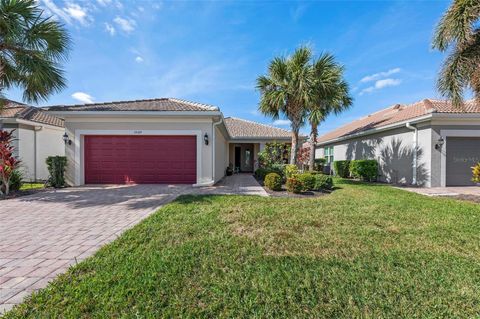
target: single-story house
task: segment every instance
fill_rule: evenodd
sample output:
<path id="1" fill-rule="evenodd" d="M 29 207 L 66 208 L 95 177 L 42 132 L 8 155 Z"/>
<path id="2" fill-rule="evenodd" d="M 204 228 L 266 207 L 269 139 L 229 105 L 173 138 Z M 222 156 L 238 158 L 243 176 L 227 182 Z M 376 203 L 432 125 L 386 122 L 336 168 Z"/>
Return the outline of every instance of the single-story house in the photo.
<path id="1" fill-rule="evenodd" d="M 47 179 L 49 175 L 46 164 L 46 158 L 49 156 L 60 155 L 64 156 L 65 148 L 62 141 L 62 136 L 64 133 L 64 123 L 62 119 L 51 115 L 38 108 L 8 100 L 3 100 L 3 106 L 0 111 L 0 128 L 7 130 L 14 130 L 13 136 L 14 138 L 13 142 L 15 149 L 14 157 L 15 156 L 21 159 L 21 170 L 25 181 L 34 181 Z"/>
<path id="2" fill-rule="evenodd" d="M 235 118 L 225 118 L 219 108 L 209 105 L 171 98 L 159 98 L 155 99 L 63 106 L 54 106 L 43 108 L 47 113 L 64 120 L 66 137 L 65 152 L 68 160 L 67 181 L 72 185 L 94 184 L 153 183 L 181 183 L 201 186 L 214 184 L 224 176 L 227 167 L 231 165 L 244 172 L 252 172 L 258 164 L 257 155 L 264 147 L 266 143 L 275 141 L 288 143 L 292 140 L 290 132 L 279 128 Z"/>
<path id="3" fill-rule="evenodd" d="M 329 163 L 335 160 L 374 159 L 378 160 L 379 166 L 379 180 L 390 183 L 423 186 L 428 187 L 473 185 L 471 173 L 471 167 L 480 161 L 480 105 L 472 100 L 468 101 L 460 108 L 453 107 L 450 102 L 442 100 L 426 99 L 409 105 L 397 104 L 349 123 L 322 136 L 317 139 L 316 158 L 326 158 Z"/>

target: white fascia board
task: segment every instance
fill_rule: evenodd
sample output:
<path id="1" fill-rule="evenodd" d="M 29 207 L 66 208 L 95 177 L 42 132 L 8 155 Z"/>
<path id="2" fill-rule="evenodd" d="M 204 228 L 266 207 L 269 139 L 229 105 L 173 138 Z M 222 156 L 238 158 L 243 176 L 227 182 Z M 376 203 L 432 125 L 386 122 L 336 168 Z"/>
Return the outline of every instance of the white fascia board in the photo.
<path id="1" fill-rule="evenodd" d="M 22 124 L 35 127 L 41 126 L 44 127 L 61 131 L 64 131 L 64 127 L 61 127 L 47 124 L 39 122 L 32 121 L 15 118 L 0 118 L 1 119 L 3 123 L 18 124 Z"/>
<path id="2" fill-rule="evenodd" d="M 366 131 L 348 135 L 322 142 L 316 143 L 316 147 L 320 147 L 325 145 L 334 143 L 359 137 L 364 136 L 375 134 L 381 132 L 403 127 L 408 123 L 414 124 L 417 123 L 428 121 L 432 119 L 432 113 L 424 116 L 411 119 L 396 123 L 372 129 Z"/>

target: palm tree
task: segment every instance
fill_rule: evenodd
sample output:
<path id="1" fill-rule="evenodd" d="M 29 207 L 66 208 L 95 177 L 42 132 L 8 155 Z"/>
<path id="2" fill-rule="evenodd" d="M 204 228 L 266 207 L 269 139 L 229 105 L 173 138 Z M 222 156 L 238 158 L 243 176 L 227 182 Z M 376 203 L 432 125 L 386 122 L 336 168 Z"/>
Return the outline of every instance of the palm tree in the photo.
<path id="1" fill-rule="evenodd" d="M 466 89 L 472 89 L 477 100 L 480 99 L 480 29 L 478 25 L 480 18 L 480 2 L 477 0 L 455 0 L 444 15 L 438 25 L 433 40 L 432 47 L 443 52 L 448 51 L 450 52 L 440 72 L 437 84 L 440 93 L 452 101 L 453 105 L 460 107 L 463 101 L 463 94 Z"/>
<path id="2" fill-rule="evenodd" d="M 337 63 L 333 55 L 327 53 L 322 55 L 314 62 L 313 67 L 315 75 L 315 83 L 313 103 L 309 106 L 308 120 L 311 127 L 310 142 L 310 150 L 309 169 L 314 171 L 315 151 L 316 143 L 318 132 L 318 126 L 330 113 L 338 114 L 348 108 L 352 105 L 352 99 L 349 93 L 349 86 L 343 77 L 344 67 Z"/>
<path id="3" fill-rule="evenodd" d="M 265 115 L 270 116 L 274 119 L 278 119 L 281 115 L 285 116 L 291 123 L 292 138 L 291 149 L 291 163 L 296 165 L 297 159 L 298 141 L 300 128 L 305 124 L 306 106 L 311 104 L 312 93 L 313 69 L 311 66 L 312 52 L 310 48 L 306 47 L 299 47 L 291 57 L 277 57 L 272 60 L 268 69 L 268 75 L 259 76 L 257 79 L 257 89 L 261 92 L 261 97 L 259 105 L 259 111 Z"/>
<path id="4" fill-rule="evenodd" d="M 66 83 L 60 63 L 66 60 L 70 43 L 70 39 L 63 25 L 49 17 L 44 17 L 42 11 L 35 0 L 0 0 L 0 93 L 13 87 L 20 87 L 23 91 L 23 101 L 37 104 L 41 100 L 46 100 L 50 95 L 59 91 L 65 87 Z"/>

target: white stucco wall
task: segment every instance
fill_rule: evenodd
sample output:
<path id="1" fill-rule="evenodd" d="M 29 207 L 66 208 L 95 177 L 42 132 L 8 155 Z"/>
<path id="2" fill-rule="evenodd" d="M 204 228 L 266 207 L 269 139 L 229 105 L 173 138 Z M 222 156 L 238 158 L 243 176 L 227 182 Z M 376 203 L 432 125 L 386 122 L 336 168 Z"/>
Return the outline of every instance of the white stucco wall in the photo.
<path id="1" fill-rule="evenodd" d="M 212 161 L 212 151 L 213 143 L 211 140 L 208 146 L 203 143 L 203 137 L 206 132 L 212 140 L 212 123 L 213 121 L 211 117 L 182 117 L 182 118 L 150 116 L 132 116 L 128 117 L 104 117 L 98 116 L 94 117 L 66 116 L 65 121 L 66 131 L 72 141 L 72 145 L 66 145 L 66 154 L 68 161 L 66 176 L 68 183 L 72 185 L 82 185 L 84 181 L 83 158 L 83 134 L 108 134 L 111 132 L 122 135 L 156 135 L 162 131 L 167 133 L 167 135 L 195 135 L 193 134 L 184 132 L 198 132 L 200 141 L 197 142 L 200 148 L 200 152 L 197 156 L 197 161 L 201 162 L 197 171 L 197 183 L 201 184 L 206 183 L 211 183 L 213 178 Z M 88 131 L 88 133 L 82 133 L 82 131 Z"/>
<path id="2" fill-rule="evenodd" d="M 371 135 L 351 139 L 321 146 L 316 151 L 316 158 L 324 157 L 324 146 L 334 146 L 334 160 L 375 159 L 379 162 L 379 180 L 385 182 L 397 184 L 412 184 L 413 178 L 413 151 L 414 131 L 403 127 Z M 430 186 L 431 166 L 431 130 L 430 126 L 418 125 L 417 172 L 417 182 L 421 185 L 426 186 Z"/>
<path id="3" fill-rule="evenodd" d="M 65 129 L 58 127 L 54 127 L 41 125 L 33 126 L 21 124 L 19 125 L 14 134 L 16 135 L 16 147 L 18 156 L 22 162 L 21 165 L 21 170 L 25 181 L 45 180 L 48 178 L 48 171 L 46 163 L 46 158 L 49 156 L 63 156 L 65 153 L 65 149 L 62 137 Z"/>
<path id="4" fill-rule="evenodd" d="M 221 131 L 218 127 L 216 127 L 215 138 L 215 182 L 217 182 L 224 177 L 226 170 L 228 166 L 228 144 L 227 140 Z"/>

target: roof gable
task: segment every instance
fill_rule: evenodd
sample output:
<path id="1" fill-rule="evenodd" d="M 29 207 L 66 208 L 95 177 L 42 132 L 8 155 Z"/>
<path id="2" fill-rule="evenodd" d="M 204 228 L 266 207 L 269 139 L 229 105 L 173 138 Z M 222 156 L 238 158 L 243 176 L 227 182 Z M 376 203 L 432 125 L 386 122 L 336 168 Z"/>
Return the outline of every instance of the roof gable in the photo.
<path id="1" fill-rule="evenodd" d="M 154 99 L 149 99 L 126 101 L 120 101 L 100 103 L 83 104 L 73 105 L 61 105 L 46 107 L 47 111 L 75 111 L 79 112 L 86 111 L 96 111 L 100 112 L 117 111 L 160 111 L 158 112 L 167 111 L 176 111 L 180 112 L 185 111 L 219 111 L 218 107 L 210 105 L 173 98 L 158 98 Z"/>
<path id="2" fill-rule="evenodd" d="M 275 139 L 273 138 L 283 139 L 292 137 L 290 131 L 283 129 L 259 123 L 242 119 L 232 117 L 228 117 L 224 119 L 227 130 L 232 138 L 268 138 Z"/>
<path id="3" fill-rule="evenodd" d="M 450 101 L 443 100 L 426 99 L 409 105 L 404 105 L 398 104 L 381 110 L 349 123 L 323 135 L 318 138 L 317 142 L 321 143 L 359 133 L 386 126 L 404 121 L 411 120 L 433 113 L 450 113 L 455 114 L 480 113 L 480 104 L 472 100 L 466 101 L 462 108 L 455 108 Z"/>
<path id="4" fill-rule="evenodd" d="M 55 126 L 64 127 L 64 121 L 59 118 L 47 113 L 40 108 L 31 106 L 21 103 L 9 100 L 3 100 L 6 102 L 3 108 L 0 112 L 0 118 L 7 118 L 18 119 L 40 123 Z"/>

